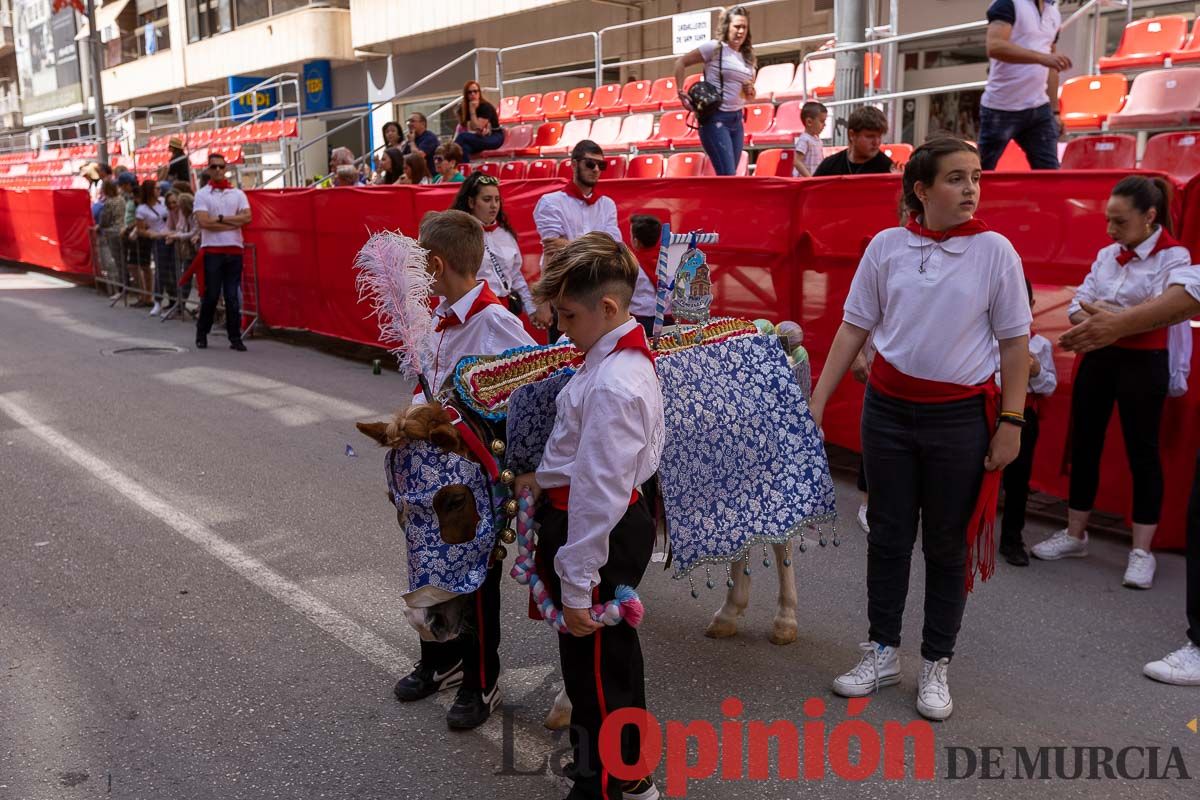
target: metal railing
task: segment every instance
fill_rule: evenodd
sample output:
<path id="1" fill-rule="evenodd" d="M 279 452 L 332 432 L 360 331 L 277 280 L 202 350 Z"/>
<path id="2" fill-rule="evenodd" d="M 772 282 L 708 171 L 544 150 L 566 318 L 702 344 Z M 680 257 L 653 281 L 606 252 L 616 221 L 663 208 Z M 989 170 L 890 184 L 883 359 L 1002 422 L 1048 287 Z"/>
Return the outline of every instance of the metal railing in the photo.
<path id="1" fill-rule="evenodd" d="M 584 32 L 501 48 L 496 51 L 497 84 L 499 93 L 502 99 L 505 82 L 503 72 L 503 62 L 505 54 L 584 39 L 592 40 L 593 66 L 589 69 L 578 69 L 541 73 L 521 78 L 515 78 L 508 81 L 510 85 L 535 81 L 548 80 L 592 73 L 594 88 L 598 88 L 602 83 L 602 75 L 603 69 L 601 59 L 600 34 L 596 32 Z"/>

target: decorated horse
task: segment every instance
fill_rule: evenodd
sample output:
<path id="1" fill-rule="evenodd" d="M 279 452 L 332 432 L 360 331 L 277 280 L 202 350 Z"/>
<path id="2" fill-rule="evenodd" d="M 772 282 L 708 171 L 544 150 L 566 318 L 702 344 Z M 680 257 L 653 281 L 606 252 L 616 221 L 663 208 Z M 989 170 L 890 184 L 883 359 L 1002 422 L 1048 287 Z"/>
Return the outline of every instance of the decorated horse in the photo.
<path id="1" fill-rule="evenodd" d="M 793 542 L 805 553 L 813 537 L 823 547 L 835 516 L 834 488 L 820 435 L 808 411 L 806 397 L 779 336 L 745 320 L 689 318 L 686 302 L 674 305 L 683 325 L 655 328 L 655 365 L 663 392 L 666 436 L 657 478 L 660 519 L 667 540 L 667 568 L 698 597 L 698 581 L 711 590 L 720 581 L 726 585 L 726 599 L 706 632 L 711 636 L 732 636 L 748 603 L 751 572 L 759 558 L 769 568 L 772 549 L 781 591 L 770 640 L 781 645 L 797 638 L 796 588 L 791 559 Z M 499 355 L 464 357 L 428 404 L 401 410 L 390 423 L 360 423 L 358 428 L 386 447 L 388 488 L 406 538 L 409 579 L 406 617 L 424 638 L 445 641 L 459 634 L 467 617 L 461 599 L 481 586 L 490 565 L 507 557 L 506 544 L 519 546 L 512 575 L 531 588 L 531 610 L 557 628 L 562 624 L 532 568 L 536 536 L 527 499 L 513 496 L 514 476 L 536 470 L 554 422 L 556 396 L 583 361 L 583 353 L 568 343 L 514 349 Z M 593 609 L 593 618 L 608 624 L 639 622 L 644 610 L 635 592 L 619 593 L 614 603 Z M 691 244 L 681 261 L 696 267 L 696 236 L 673 241 L 667 231 L 663 243 Z M 696 299 L 708 273 L 692 269 L 685 298 Z M 566 723 L 561 701 L 546 723 Z M 399 298 L 381 316 L 400 314 Z M 397 298 L 414 296 L 402 286 L 391 293 Z"/>

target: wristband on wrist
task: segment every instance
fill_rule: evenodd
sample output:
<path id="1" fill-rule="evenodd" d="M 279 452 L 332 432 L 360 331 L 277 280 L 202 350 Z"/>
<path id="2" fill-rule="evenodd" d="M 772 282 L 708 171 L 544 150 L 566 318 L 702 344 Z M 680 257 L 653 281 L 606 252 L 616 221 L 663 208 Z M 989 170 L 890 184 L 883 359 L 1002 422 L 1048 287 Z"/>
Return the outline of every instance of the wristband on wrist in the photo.
<path id="1" fill-rule="evenodd" d="M 1008 423 L 1017 427 L 1024 427 L 1026 421 L 1023 413 L 1011 412 L 1001 412 L 998 419 L 998 424 Z"/>

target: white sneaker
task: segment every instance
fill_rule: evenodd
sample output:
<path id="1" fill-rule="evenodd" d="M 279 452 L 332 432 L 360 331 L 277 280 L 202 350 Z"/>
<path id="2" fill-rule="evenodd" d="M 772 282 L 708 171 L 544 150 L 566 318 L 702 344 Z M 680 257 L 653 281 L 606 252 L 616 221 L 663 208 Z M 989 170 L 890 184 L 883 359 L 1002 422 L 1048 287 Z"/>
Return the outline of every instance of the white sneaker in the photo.
<path id="1" fill-rule="evenodd" d="M 1083 539 L 1077 539 L 1069 535 L 1066 528 L 1055 533 L 1048 539 L 1033 546 L 1030 551 L 1034 557 L 1043 560 L 1056 560 L 1068 557 L 1087 557 L 1088 536 L 1085 530 Z"/>
<path id="2" fill-rule="evenodd" d="M 858 509 L 857 518 L 858 525 L 864 532 L 869 534 L 870 530 L 867 515 L 867 503 L 862 503 Z"/>
<path id="3" fill-rule="evenodd" d="M 832 684 L 832 692 L 844 697 L 860 697 L 868 695 L 881 688 L 899 683 L 900 679 L 900 666 L 897 648 L 871 642 L 859 644 L 863 654 L 856 668 L 836 678 Z"/>
<path id="4" fill-rule="evenodd" d="M 150 316 L 155 317 L 159 315 L 161 311 L 161 307 L 159 303 L 155 302 L 149 314 Z"/>
<path id="5" fill-rule="evenodd" d="M 1156 559 L 1152 554 L 1139 548 L 1135 548 L 1130 553 L 1122 584 L 1127 587 L 1142 589 L 1151 589 L 1156 568 Z"/>
<path id="6" fill-rule="evenodd" d="M 1189 641 L 1184 647 L 1169 654 L 1162 659 L 1146 664 L 1143 669 L 1143 674 L 1154 680 L 1170 684 L 1184 686 L 1200 686 L 1200 647 Z"/>
<path id="7" fill-rule="evenodd" d="M 953 704 L 948 685 L 948 669 L 949 659 L 944 658 L 934 662 L 924 659 L 918 688 L 916 707 L 919 713 L 927 719 L 938 721 L 947 719 L 953 711 Z"/>

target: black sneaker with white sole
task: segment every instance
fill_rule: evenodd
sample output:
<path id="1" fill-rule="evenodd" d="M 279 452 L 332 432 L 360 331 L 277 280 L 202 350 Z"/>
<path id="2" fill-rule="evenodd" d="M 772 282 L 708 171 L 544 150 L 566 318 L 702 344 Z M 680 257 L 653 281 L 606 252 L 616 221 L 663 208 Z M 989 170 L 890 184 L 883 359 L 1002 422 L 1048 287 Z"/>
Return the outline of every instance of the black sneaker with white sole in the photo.
<path id="1" fill-rule="evenodd" d="M 463 686 L 459 688 L 455 701 L 448 710 L 446 720 L 449 728 L 457 730 L 468 730 L 476 728 L 487 720 L 492 712 L 500 705 L 501 698 L 497 685 L 488 692 Z"/>
<path id="2" fill-rule="evenodd" d="M 402 702 L 411 702 L 423 699 L 441 691 L 459 686 L 464 678 L 461 660 L 447 670 L 440 672 L 419 662 L 411 673 L 396 683 L 393 690 L 395 697 Z"/>

